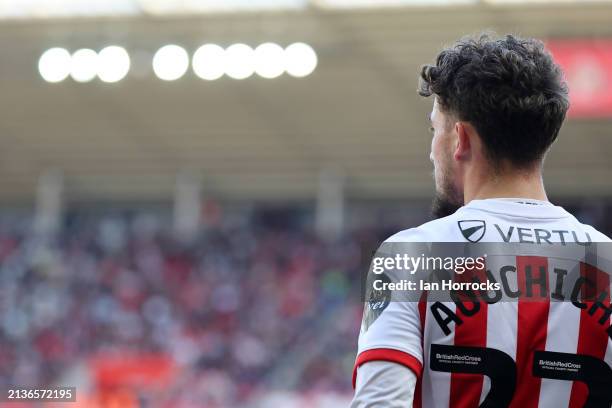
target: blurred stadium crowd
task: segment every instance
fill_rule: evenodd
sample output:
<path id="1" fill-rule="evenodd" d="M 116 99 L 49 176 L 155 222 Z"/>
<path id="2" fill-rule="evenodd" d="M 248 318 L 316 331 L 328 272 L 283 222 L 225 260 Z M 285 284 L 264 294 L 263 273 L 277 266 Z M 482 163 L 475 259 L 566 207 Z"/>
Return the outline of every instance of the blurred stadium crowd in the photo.
<path id="1" fill-rule="evenodd" d="M 0 306 L 2 316 L 0 338 L 0 386 L 76 385 L 78 395 L 102 401 L 121 400 L 118 406 L 231 407 L 270 397 L 270 390 L 293 388 L 308 394 L 346 396 L 350 391 L 350 378 L 362 308 L 357 295 L 364 248 L 373 246 L 383 238 L 382 231 L 356 230 L 330 244 L 299 228 L 267 222 L 265 218 L 220 223 L 204 230 L 192 239 L 181 239 L 163 226 L 158 217 L 142 214 L 101 217 L 69 217 L 58 236 L 49 239 L 32 234 L 29 219 L 3 221 L 0 231 Z"/>
<path id="2" fill-rule="evenodd" d="M 373 248 L 394 230 L 386 228 L 355 228 L 332 242 L 321 239 L 300 223 L 297 213 L 271 213 L 264 216 L 245 216 L 217 222 L 187 240 L 174 234 L 159 216 L 144 213 L 68 217 L 58 236 L 45 238 L 31 233 L 31 219 L 10 217 L 0 222 L 0 377 L 4 387 L 16 386 L 65 385 L 76 386 L 82 406 L 152 407 L 339 406 L 350 399 L 350 379 L 362 309 L 359 299 L 359 280 Z M 604 223 L 606 208 L 603 204 L 574 208 L 581 218 L 611 232 L 612 225 Z"/>

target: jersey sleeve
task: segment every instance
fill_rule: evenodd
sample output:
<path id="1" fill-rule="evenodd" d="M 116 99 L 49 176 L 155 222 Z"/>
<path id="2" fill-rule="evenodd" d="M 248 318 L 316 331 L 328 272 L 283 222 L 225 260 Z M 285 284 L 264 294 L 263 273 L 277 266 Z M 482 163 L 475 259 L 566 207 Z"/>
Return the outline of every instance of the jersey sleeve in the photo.
<path id="1" fill-rule="evenodd" d="M 418 378 L 421 374 L 423 357 L 422 344 L 421 340 L 422 336 L 418 306 L 417 302 L 391 302 L 368 327 L 362 326 L 358 344 L 358 352 L 353 373 L 353 385 L 355 385 L 356 375 L 358 367 L 370 361 L 384 361 L 393 362 L 411 369 Z M 367 310 L 370 305 L 366 303 L 364 314 L 364 321 L 371 312 Z"/>
<path id="2" fill-rule="evenodd" d="M 367 299 L 364 303 L 364 311 L 358 346 L 358 351 L 353 372 L 353 387 L 355 383 L 357 370 L 361 365 L 371 361 L 384 361 L 396 363 L 408 368 L 418 377 L 422 374 L 423 362 L 422 331 L 419 303 L 415 302 L 390 301 L 386 299 Z M 407 241 L 408 235 L 404 234 L 402 241 Z M 392 242 L 398 242 L 395 238 Z"/>
<path id="3" fill-rule="evenodd" d="M 354 396 L 350 408 L 366 408 L 370 407 L 383 408 L 403 408 L 412 406 L 417 379 L 416 375 L 410 370 L 401 365 L 394 363 L 383 361 L 373 361 L 361 366 L 358 370 Z"/>

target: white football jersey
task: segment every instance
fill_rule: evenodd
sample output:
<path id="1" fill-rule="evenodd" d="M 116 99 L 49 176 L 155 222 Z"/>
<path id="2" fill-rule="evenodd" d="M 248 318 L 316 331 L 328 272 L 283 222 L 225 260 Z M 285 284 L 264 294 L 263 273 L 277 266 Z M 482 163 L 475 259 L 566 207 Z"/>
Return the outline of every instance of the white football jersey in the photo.
<path id="1" fill-rule="evenodd" d="M 414 408 L 441 408 L 507 407 L 516 408 L 610 407 L 612 392 L 612 335 L 609 289 L 600 302 L 581 303 L 522 300 L 464 306 L 451 302 L 427 301 L 426 297 L 420 302 L 391 302 L 371 324 L 362 326 L 353 380 L 359 366 L 371 361 L 390 361 L 410 368 L 418 377 L 414 397 Z M 452 215 L 397 233 L 385 242 L 514 242 L 540 244 L 566 243 L 610 242 L 610 239 L 590 226 L 581 223 L 563 208 L 541 201 L 522 199 L 475 199 Z M 525 287 L 524 264 L 536 265 L 547 270 L 580 268 L 581 273 L 591 274 L 588 266 L 569 259 L 551 259 L 539 257 L 510 256 L 487 260 L 486 268 L 495 270 L 503 265 L 512 265 L 517 288 Z M 554 290 L 554 283 L 546 280 L 543 285 L 549 296 Z M 597 279 L 608 279 L 607 274 L 599 274 Z M 603 286 L 610 288 L 609 279 Z"/>

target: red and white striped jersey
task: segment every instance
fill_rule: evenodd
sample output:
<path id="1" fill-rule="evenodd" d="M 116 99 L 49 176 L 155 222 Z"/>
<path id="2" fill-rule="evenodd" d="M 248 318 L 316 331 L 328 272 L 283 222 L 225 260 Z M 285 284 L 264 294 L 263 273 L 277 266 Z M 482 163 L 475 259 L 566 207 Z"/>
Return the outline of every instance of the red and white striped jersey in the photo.
<path id="1" fill-rule="evenodd" d="M 362 326 L 355 369 L 370 361 L 390 361 L 410 368 L 418 377 L 414 397 L 414 407 L 439 408 L 509 407 L 514 408 L 610 407 L 612 400 L 612 336 L 610 298 L 608 289 L 601 301 L 588 303 L 539 301 L 519 301 L 462 305 L 451 302 L 391 302 L 372 324 Z M 386 242 L 486 242 L 561 243 L 610 242 L 610 239 L 590 226 L 581 223 L 563 208 L 541 201 L 518 199 L 487 199 L 472 201 L 452 215 L 394 235 Z M 487 259 L 487 269 L 497 269 L 504 265 L 513 265 L 514 286 L 525 288 L 525 265 L 542 267 L 547 270 L 580 268 L 581 274 L 597 274 L 587 266 L 570 259 L 551 259 L 543 257 L 510 256 Z M 610 288 L 609 275 L 601 273 L 596 279 L 608 279 L 603 285 Z M 552 282 L 546 281 L 544 285 L 549 294 L 554 290 Z"/>

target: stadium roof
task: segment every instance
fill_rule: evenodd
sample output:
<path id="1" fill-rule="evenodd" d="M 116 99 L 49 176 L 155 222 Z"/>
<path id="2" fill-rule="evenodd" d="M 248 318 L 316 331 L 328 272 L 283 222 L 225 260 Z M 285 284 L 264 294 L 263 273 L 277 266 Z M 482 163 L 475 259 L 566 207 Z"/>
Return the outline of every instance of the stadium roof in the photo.
<path id="1" fill-rule="evenodd" d="M 177 0 L 173 1 L 159 0 L 0 0 L 0 19 L 26 19 L 71 18 L 83 18 L 101 16 L 155 16 L 253 12 L 273 12 L 287 10 L 324 9 L 349 9 L 390 7 L 395 8 L 427 7 L 486 4 L 491 6 L 504 5 L 513 5 L 521 7 L 529 3 L 556 5 L 566 3 L 585 3 L 585 0 Z M 611 0 L 586 0 L 590 3 L 600 3 L 611 2 Z"/>
<path id="2" fill-rule="evenodd" d="M 586 5 L 564 4 L 552 8 L 540 5 L 492 7 L 488 4 L 437 8 L 412 8 L 349 11 L 312 8 L 298 12 L 254 13 L 188 17 L 149 16 L 2 22 L 0 29 L 3 54 L 0 75 L 3 95 L 0 99 L 0 197 L 5 201 L 32 199 L 40 172 L 51 167 L 64 171 L 68 198 L 75 200 L 165 200 L 171 198 L 177 173 L 186 169 L 200 177 L 206 194 L 229 199 L 310 199 L 315 193 L 321 168 L 340 168 L 346 177 L 349 198 L 399 198 L 428 196 L 432 191 L 431 166 L 428 157 L 430 139 L 425 118 L 431 103 L 415 96 L 418 66 L 431 60 L 443 45 L 464 34 L 484 29 L 548 38 L 612 37 L 612 5 L 595 3 Z M 151 53 L 167 43 L 181 44 L 191 53 L 201 44 L 211 42 L 225 46 L 239 41 L 253 46 L 269 40 L 285 45 L 298 41 L 310 43 L 318 53 L 319 65 L 313 75 L 300 79 L 284 76 L 271 80 L 254 77 L 240 81 L 225 78 L 207 83 L 191 73 L 174 82 L 159 81 L 150 70 Z M 612 119 L 568 121 L 546 164 L 546 178 L 551 192 L 565 195 L 612 194 Z M 37 73 L 37 60 L 47 48 L 60 46 L 72 51 L 83 47 L 98 49 L 110 44 L 123 45 L 132 55 L 132 68 L 126 79 L 110 85 L 97 81 L 84 84 L 68 80 L 55 84 L 45 83 Z"/>

